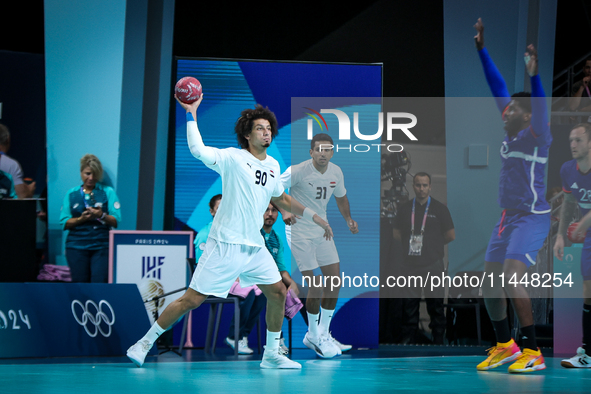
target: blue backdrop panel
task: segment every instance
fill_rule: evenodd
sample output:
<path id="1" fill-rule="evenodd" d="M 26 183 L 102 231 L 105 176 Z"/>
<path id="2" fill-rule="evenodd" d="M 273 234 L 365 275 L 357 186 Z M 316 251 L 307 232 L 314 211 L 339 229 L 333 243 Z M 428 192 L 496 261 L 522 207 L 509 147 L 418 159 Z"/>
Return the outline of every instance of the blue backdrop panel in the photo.
<path id="1" fill-rule="evenodd" d="M 124 284 L 115 285 L 111 284 L 14 283 L 0 283 L 0 358 L 36 357 L 95 356 L 117 356 L 124 355 L 129 346 L 142 337 L 149 328 L 149 323 L 142 300 L 136 285 Z M 150 354 L 157 353 L 155 347 Z"/>

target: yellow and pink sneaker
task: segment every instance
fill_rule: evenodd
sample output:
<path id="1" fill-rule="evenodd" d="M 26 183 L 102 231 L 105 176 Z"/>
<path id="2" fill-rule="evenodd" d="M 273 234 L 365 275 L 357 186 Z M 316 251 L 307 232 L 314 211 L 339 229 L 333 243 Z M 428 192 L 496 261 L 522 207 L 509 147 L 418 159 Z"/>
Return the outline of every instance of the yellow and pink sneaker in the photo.
<path id="1" fill-rule="evenodd" d="M 507 370 L 511 373 L 520 373 L 537 371 L 542 370 L 546 368 L 544 361 L 544 358 L 539 349 L 535 351 L 531 349 L 525 348 L 522 354 Z"/>
<path id="2" fill-rule="evenodd" d="M 489 349 L 488 350 L 488 356 L 486 360 L 477 365 L 477 370 L 482 371 L 493 369 L 497 367 L 506 363 L 511 362 L 517 359 L 522 354 L 519 347 L 512 338 L 509 342 L 505 343 L 497 343 L 497 345 Z"/>

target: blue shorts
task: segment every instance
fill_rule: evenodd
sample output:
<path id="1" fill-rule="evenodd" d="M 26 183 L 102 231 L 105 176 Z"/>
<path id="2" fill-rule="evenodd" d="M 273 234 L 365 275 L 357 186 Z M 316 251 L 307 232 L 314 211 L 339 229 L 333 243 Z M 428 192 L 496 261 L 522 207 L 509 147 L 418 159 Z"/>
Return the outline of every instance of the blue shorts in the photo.
<path id="1" fill-rule="evenodd" d="M 581 273 L 584 280 L 591 280 L 591 231 L 587 231 L 581 255 Z"/>
<path id="2" fill-rule="evenodd" d="M 501 218 L 495 227 L 491 236 L 487 249 L 484 261 L 504 263 L 505 259 L 513 259 L 521 261 L 528 267 L 535 264 L 538 251 L 543 245 L 549 233 L 551 214 L 534 214 L 527 212 L 515 210 L 505 210 Z"/>

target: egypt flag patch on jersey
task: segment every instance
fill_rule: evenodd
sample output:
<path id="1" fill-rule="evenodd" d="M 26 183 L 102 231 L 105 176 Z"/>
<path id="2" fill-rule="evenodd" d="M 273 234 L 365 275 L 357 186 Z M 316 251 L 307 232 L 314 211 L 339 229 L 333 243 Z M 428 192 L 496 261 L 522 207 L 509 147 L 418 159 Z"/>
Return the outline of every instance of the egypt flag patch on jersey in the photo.
<path id="1" fill-rule="evenodd" d="M 336 187 L 336 183 L 337 182 L 334 181 L 330 182 L 330 186 L 331 188 L 335 188 Z"/>
<path id="2" fill-rule="evenodd" d="M 274 172 L 272 170 L 268 170 L 270 171 L 270 176 L 274 178 Z"/>

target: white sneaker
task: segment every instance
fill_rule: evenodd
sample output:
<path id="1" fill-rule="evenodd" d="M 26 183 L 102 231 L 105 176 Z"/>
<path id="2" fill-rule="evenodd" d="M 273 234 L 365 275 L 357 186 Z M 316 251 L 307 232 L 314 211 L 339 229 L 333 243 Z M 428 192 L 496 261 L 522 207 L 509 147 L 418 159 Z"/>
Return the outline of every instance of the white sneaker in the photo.
<path id="1" fill-rule="evenodd" d="M 140 340 L 135 344 L 130 347 L 127 351 L 127 356 L 137 367 L 141 367 L 143 364 L 146 356 L 150 350 L 152 346 L 148 340 Z"/>
<path id="2" fill-rule="evenodd" d="M 561 361 L 561 366 L 568 368 L 591 368 L 591 356 L 587 355 L 583 348 L 579 347 L 577 350 L 577 354 L 573 357 L 569 359 L 565 359 Z"/>
<path id="3" fill-rule="evenodd" d="M 304 345 L 310 349 L 315 351 L 317 355 L 323 358 L 332 358 L 340 354 L 340 349 L 330 340 L 328 336 L 322 335 L 317 339 L 311 338 L 308 331 L 303 340 Z"/>
<path id="4" fill-rule="evenodd" d="M 291 360 L 287 357 L 281 353 L 281 348 L 279 348 L 274 351 L 267 350 L 267 346 L 265 346 L 262 361 L 260 365 L 261 368 L 274 369 L 301 369 L 301 364 Z"/>
<path id="5" fill-rule="evenodd" d="M 279 349 L 281 354 L 285 355 L 289 354 L 289 349 L 285 344 L 284 338 L 280 338 L 280 342 Z"/>
<path id="6" fill-rule="evenodd" d="M 328 335 L 334 345 L 340 349 L 341 353 L 341 354 L 348 351 L 352 349 L 352 345 L 346 345 L 341 343 L 332 336 L 330 332 Z"/>
<path id="7" fill-rule="evenodd" d="M 253 354 L 253 350 L 252 349 L 248 347 L 248 341 L 247 337 L 244 337 L 238 341 L 238 354 L 244 355 L 248 355 Z M 234 340 L 227 337 L 225 340 L 226 344 L 232 348 L 233 349 L 235 349 L 235 342 Z"/>

